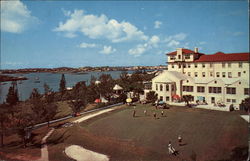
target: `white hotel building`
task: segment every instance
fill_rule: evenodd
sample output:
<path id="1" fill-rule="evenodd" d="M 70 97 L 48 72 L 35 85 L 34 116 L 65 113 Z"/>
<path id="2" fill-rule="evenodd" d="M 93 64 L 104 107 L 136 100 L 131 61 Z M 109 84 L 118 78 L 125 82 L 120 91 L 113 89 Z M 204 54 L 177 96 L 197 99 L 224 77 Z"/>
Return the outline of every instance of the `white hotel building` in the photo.
<path id="1" fill-rule="evenodd" d="M 245 98 L 249 97 L 249 53 L 232 53 L 228 54 L 220 52 L 218 52 L 212 55 L 206 55 L 199 52 L 197 47 L 194 51 L 187 49 L 179 48 L 175 51 L 167 54 L 166 53 L 168 62 L 167 70 L 164 71 L 159 75 L 152 79 L 152 90 L 158 94 L 158 99 L 167 102 L 172 102 L 176 99 L 180 98 L 184 95 L 192 95 L 192 102 L 204 102 L 215 105 L 220 103 L 224 104 L 228 106 L 232 104 L 237 107 L 241 102 Z"/>

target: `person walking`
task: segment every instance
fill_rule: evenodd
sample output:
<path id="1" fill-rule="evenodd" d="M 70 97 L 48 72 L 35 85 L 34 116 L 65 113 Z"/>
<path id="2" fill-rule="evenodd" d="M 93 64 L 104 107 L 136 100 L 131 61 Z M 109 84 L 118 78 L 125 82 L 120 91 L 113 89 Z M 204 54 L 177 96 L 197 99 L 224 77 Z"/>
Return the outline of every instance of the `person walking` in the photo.
<path id="1" fill-rule="evenodd" d="M 133 110 L 133 117 L 137 116 L 136 115 L 136 110 Z"/>
<path id="2" fill-rule="evenodd" d="M 161 111 L 161 115 L 163 118 L 164 112 L 164 111 Z"/>
<path id="3" fill-rule="evenodd" d="M 168 148 L 169 154 L 175 155 L 175 157 L 178 153 L 171 144 L 171 141 L 169 141 Z"/>
<path id="4" fill-rule="evenodd" d="M 144 110 L 144 115 L 147 116 L 147 110 Z"/>
<path id="5" fill-rule="evenodd" d="M 182 144 L 182 139 L 181 135 L 178 136 L 178 141 L 180 147 Z"/>
<path id="6" fill-rule="evenodd" d="M 156 113 L 154 111 L 153 115 L 156 120 Z"/>

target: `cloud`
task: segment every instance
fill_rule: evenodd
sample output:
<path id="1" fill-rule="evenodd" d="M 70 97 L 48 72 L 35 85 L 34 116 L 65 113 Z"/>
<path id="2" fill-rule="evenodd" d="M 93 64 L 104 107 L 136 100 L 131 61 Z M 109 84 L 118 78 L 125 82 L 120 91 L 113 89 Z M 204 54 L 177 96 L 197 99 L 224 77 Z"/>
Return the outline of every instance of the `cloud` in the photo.
<path id="1" fill-rule="evenodd" d="M 160 27 L 162 24 L 162 22 L 157 20 L 157 21 L 154 22 L 154 28 L 156 29 L 160 28 Z"/>
<path id="2" fill-rule="evenodd" d="M 157 48 L 159 43 L 160 43 L 160 38 L 158 36 L 154 35 L 145 43 L 143 44 L 138 44 L 135 48 L 129 49 L 128 53 L 131 55 L 135 55 L 133 56 L 137 57 L 141 55 L 147 51 L 153 48 Z"/>
<path id="3" fill-rule="evenodd" d="M 17 0 L 18 1 L 1 1 L 1 31 L 13 33 L 21 33 L 28 28 L 31 24 L 36 23 L 37 23 L 38 19 L 37 18 L 32 16 L 26 5 L 24 5 L 21 1 Z"/>
<path id="4" fill-rule="evenodd" d="M 231 34 L 234 36 L 240 36 L 244 34 L 243 32 L 235 32 Z"/>
<path id="5" fill-rule="evenodd" d="M 175 35 L 174 34 L 173 39 L 178 40 L 184 40 L 187 36 L 188 35 L 184 33 L 180 33 Z"/>
<path id="6" fill-rule="evenodd" d="M 203 45 L 207 43 L 208 42 L 202 41 L 198 43 L 200 44 L 198 45 Z"/>
<path id="7" fill-rule="evenodd" d="M 135 47 L 136 48 L 129 49 L 128 53 L 131 55 L 134 55 L 136 57 L 140 56 L 142 54 L 147 50 L 147 46 L 145 45 L 140 44 Z"/>
<path id="8" fill-rule="evenodd" d="M 94 48 L 98 46 L 96 44 L 86 43 L 82 42 L 84 43 L 82 43 L 78 46 L 81 48 Z"/>
<path id="9" fill-rule="evenodd" d="M 157 47 L 158 43 L 160 42 L 160 38 L 158 36 L 154 35 L 155 36 L 152 36 L 148 43 L 151 45 L 154 45 L 152 46 Z"/>
<path id="10" fill-rule="evenodd" d="M 112 48 L 112 46 L 105 46 L 104 45 L 103 50 L 100 51 L 100 53 L 105 54 L 110 54 L 116 52 L 116 49 Z"/>
<path id="11" fill-rule="evenodd" d="M 181 43 L 175 40 L 171 40 L 167 45 L 169 47 L 176 47 Z"/>
<path id="12" fill-rule="evenodd" d="M 182 44 L 183 44 L 182 42 L 186 39 L 188 35 L 184 33 L 180 33 L 173 35 L 167 37 L 162 41 L 168 45 L 166 46 L 172 49 L 177 47 L 181 45 Z M 184 46 L 187 46 L 187 44 L 184 44 Z"/>
<path id="13" fill-rule="evenodd" d="M 133 40 L 147 40 L 148 38 L 142 31 L 138 30 L 138 28 L 132 24 L 128 22 L 124 21 L 120 22 L 114 19 L 109 19 L 106 15 L 102 14 L 100 16 L 91 14 L 87 14 L 82 10 L 74 10 L 74 12 L 67 11 L 63 10 L 65 16 L 70 17 L 65 21 L 67 22 L 60 22 L 59 25 L 52 31 L 74 34 L 81 33 L 86 36 L 92 39 L 107 39 L 113 42 L 121 42 Z"/>

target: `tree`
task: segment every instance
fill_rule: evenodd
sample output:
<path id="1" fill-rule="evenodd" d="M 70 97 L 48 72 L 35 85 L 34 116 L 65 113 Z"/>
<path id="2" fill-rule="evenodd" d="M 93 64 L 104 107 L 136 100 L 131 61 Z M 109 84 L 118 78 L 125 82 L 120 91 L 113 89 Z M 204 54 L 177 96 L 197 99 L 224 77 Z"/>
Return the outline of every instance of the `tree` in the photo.
<path id="1" fill-rule="evenodd" d="M 22 140 L 23 140 L 23 144 L 24 148 L 27 146 L 27 144 L 26 146 L 28 140 L 30 139 L 31 129 L 28 128 L 28 127 L 33 125 L 34 123 L 32 115 L 32 113 L 27 113 L 29 112 L 23 110 L 19 112 L 13 117 L 15 118 L 12 118 L 12 121 L 17 130 L 17 133 Z"/>
<path id="2" fill-rule="evenodd" d="M 87 88 L 87 102 L 94 102 L 95 100 L 96 99 L 100 97 L 100 93 L 99 86 L 100 85 L 96 84 L 96 79 L 97 81 L 96 77 L 92 76 L 91 75 L 90 83 Z"/>
<path id="3" fill-rule="evenodd" d="M 47 122 L 48 124 L 48 128 L 50 124 L 50 122 L 49 121 L 53 119 L 57 113 L 58 106 L 56 105 L 54 101 L 55 93 L 56 92 L 53 92 L 51 88 L 45 83 L 44 86 L 45 96 L 44 105 L 45 103 L 43 110 L 43 114 L 44 118 Z"/>
<path id="4" fill-rule="evenodd" d="M 41 97 L 41 94 L 40 94 L 38 89 L 37 88 L 33 88 L 32 93 L 30 95 L 30 99 L 38 98 Z"/>
<path id="5" fill-rule="evenodd" d="M 240 105 L 241 108 L 244 108 L 242 109 L 249 113 L 250 107 L 250 97 L 247 97 L 249 98 L 245 98 L 244 101 L 243 99 Z"/>
<path id="6" fill-rule="evenodd" d="M 7 93 L 6 103 L 10 105 L 10 106 L 17 105 L 15 104 L 19 101 L 18 92 L 16 80 L 15 82 L 14 80 L 9 88 L 8 95 Z"/>
<path id="7" fill-rule="evenodd" d="M 154 103 L 157 99 L 157 94 L 153 91 L 151 91 L 146 94 L 146 98 L 150 103 Z"/>
<path id="8" fill-rule="evenodd" d="M 30 96 L 31 108 L 31 109 L 33 113 L 33 119 L 36 123 L 40 122 L 44 120 L 44 116 L 43 113 L 45 104 L 43 100 L 42 101 L 42 97 L 38 90 L 35 88 L 34 88 Z"/>
<path id="9" fill-rule="evenodd" d="M 192 97 L 191 95 L 183 95 L 183 98 L 186 103 L 187 106 L 190 107 L 191 107 L 189 103 L 191 101 Z"/>
<path id="10" fill-rule="evenodd" d="M 99 84 L 100 88 L 99 87 L 100 91 L 100 94 L 106 99 L 110 101 L 110 99 L 113 94 L 113 88 L 115 84 L 115 82 L 111 76 L 110 74 L 102 74 L 99 78 L 99 79 L 101 83 Z"/>
<path id="11" fill-rule="evenodd" d="M 4 145 L 4 136 L 6 131 L 7 125 L 7 123 L 11 120 L 9 120 L 8 105 L 5 103 L 4 103 L 0 105 L 0 115 L 1 115 L 0 119 L 0 123 L 1 127 L 0 125 L 1 131 L 0 129 L 1 141 L 1 147 L 5 146 Z"/>
<path id="12" fill-rule="evenodd" d="M 80 110 L 86 106 L 87 102 L 87 89 L 86 85 L 84 81 L 80 82 L 78 82 L 73 88 L 72 92 L 74 99 L 70 101 L 70 106 L 73 112 L 76 113 L 80 112 Z"/>
<path id="13" fill-rule="evenodd" d="M 61 93 L 62 96 L 66 90 L 66 82 L 64 74 L 62 74 L 60 82 L 59 90 Z"/>

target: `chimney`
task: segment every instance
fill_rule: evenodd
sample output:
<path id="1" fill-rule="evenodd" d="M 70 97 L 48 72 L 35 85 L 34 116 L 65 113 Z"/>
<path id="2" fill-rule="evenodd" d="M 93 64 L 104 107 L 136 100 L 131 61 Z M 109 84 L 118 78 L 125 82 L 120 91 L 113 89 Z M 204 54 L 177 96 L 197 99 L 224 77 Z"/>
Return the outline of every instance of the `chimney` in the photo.
<path id="1" fill-rule="evenodd" d="M 198 49 L 199 48 L 195 47 L 194 52 L 197 53 L 198 53 Z"/>

